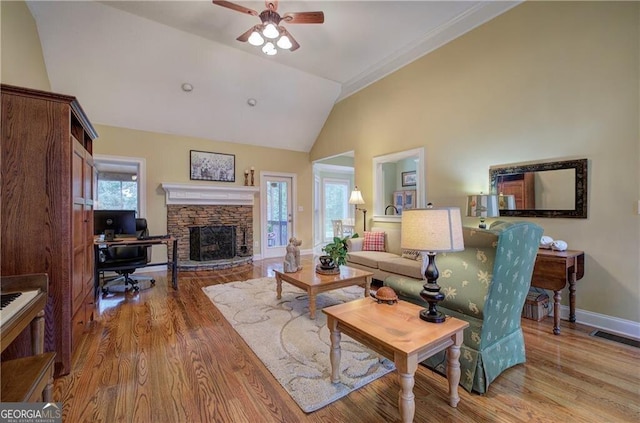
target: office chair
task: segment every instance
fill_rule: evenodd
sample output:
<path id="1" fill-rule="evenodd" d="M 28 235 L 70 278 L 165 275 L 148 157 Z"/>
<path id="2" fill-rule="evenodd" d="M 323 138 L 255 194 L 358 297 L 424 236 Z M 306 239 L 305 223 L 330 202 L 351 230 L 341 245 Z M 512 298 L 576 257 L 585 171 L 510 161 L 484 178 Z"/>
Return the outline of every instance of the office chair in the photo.
<path id="1" fill-rule="evenodd" d="M 151 261 L 151 246 L 112 246 L 103 251 L 104 257 L 100 259 L 100 263 L 106 268 L 110 268 L 116 266 L 125 266 L 132 265 L 115 271 L 119 276 L 104 281 L 102 289 L 104 294 L 109 293 L 109 287 L 123 286 L 125 292 L 130 290 L 139 291 L 138 283 L 144 280 L 149 281 L 152 285 L 156 283 L 154 278 L 146 276 L 137 276 L 133 279 L 131 276 L 137 268 L 145 265 Z M 146 218 L 136 218 L 136 237 L 147 236 L 149 235 Z"/>

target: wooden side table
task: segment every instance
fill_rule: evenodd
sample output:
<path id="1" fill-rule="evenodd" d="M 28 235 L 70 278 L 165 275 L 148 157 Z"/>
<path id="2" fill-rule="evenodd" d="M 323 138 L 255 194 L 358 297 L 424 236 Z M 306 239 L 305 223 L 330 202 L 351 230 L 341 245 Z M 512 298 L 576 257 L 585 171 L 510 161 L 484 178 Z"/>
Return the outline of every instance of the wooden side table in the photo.
<path id="1" fill-rule="evenodd" d="M 575 310 L 576 282 L 584 276 L 584 252 L 576 250 L 556 251 L 543 249 L 539 249 L 537 255 L 531 282 L 531 286 L 539 288 L 548 289 L 554 291 L 554 326 L 553 331 L 555 335 L 560 335 L 560 309 L 561 291 L 568 283 L 569 287 L 569 295 L 570 309 L 569 322 L 576 322 Z"/>
<path id="2" fill-rule="evenodd" d="M 442 323 L 429 323 L 420 319 L 419 314 L 423 307 L 404 301 L 398 301 L 395 305 L 379 304 L 369 297 L 322 309 L 328 318 L 327 324 L 331 334 L 331 347 L 330 358 L 332 369 L 331 380 L 335 383 L 339 381 L 341 351 L 340 346 L 341 332 L 346 334 L 384 356 L 394 361 L 397 369 L 400 387 L 399 396 L 399 411 L 403 422 L 412 422 L 415 412 L 415 401 L 413 391 L 415 373 L 418 363 L 447 348 L 447 367 L 446 371 L 449 387 L 449 405 L 455 408 L 459 402 L 458 387 L 460 376 L 460 368 L 459 359 L 464 329 L 469 326 L 468 322 L 449 317 Z"/>

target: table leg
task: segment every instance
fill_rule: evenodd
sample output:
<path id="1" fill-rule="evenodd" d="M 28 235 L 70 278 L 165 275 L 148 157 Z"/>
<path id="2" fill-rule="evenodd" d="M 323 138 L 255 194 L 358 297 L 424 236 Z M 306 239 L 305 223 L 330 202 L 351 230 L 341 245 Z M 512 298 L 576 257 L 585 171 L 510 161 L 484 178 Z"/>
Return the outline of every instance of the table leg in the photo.
<path id="1" fill-rule="evenodd" d="M 561 297 L 560 290 L 556 290 L 555 292 L 554 290 L 554 326 L 553 331 L 554 335 L 559 335 L 560 333 L 560 303 Z"/>
<path id="2" fill-rule="evenodd" d="M 449 347 L 447 351 L 447 367 L 446 372 L 449 385 L 449 398 L 450 406 L 455 408 L 460 400 L 458 393 L 458 387 L 461 375 L 459 359 L 460 353 L 460 346 L 463 340 L 463 331 L 457 333 L 453 336 L 454 344 Z"/>
<path id="3" fill-rule="evenodd" d="M 330 351 L 331 373 L 331 383 L 338 383 L 340 380 L 339 374 L 340 370 L 341 350 L 340 345 L 341 337 L 341 333 L 337 326 L 337 321 L 332 316 L 328 316 L 327 324 L 330 331 L 331 350 Z"/>
<path id="4" fill-rule="evenodd" d="M 576 274 L 572 272 L 569 276 L 569 293 L 570 307 L 569 322 L 576 322 L 575 310 L 576 290 Z"/>
<path id="5" fill-rule="evenodd" d="M 309 299 L 310 319 L 315 319 L 316 309 L 316 297 L 317 293 L 313 290 L 309 290 L 308 293 Z"/>
<path id="6" fill-rule="evenodd" d="M 372 281 L 372 277 L 371 276 L 367 276 L 366 278 L 365 285 L 365 291 L 364 295 L 366 299 L 367 298 L 370 296 L 370 290 Z"/>
<path id="7" fill-rule="evenodd" d="M 177 239 L 173 239 L 172 256 L 172 280 L 173 288 L 177 290 L 178 286 L 177 280 L 178 278 L 178 262 L 177 243 Z"/>
<path id="8" fill-rule="evenodd" d="M 45 313 L 42 309 L 31 322 L 31 337 L 32 353 L 35 355 L 44 354 L 45 323 Z"/>
<path id="9" fill-rule="evenodd" d="M 44 402 L 52 402 L 53 398 L 52 394 L 53 390 L 53 380 L 54 382 L 53 373 L 53 364 L 48 371 L 48 380 L 42 393 L 42 397 Z"/>
<path id="10" fill-rule="evenodd" d="M 276 287 L 277 297 L 275 298 L 280 299 L 281 299 L 282 289 L 282 281 L 280 275 L 276 273 L 276 281 L 277 285 Z"/>
<path id="11" fill-rule="evenodd" d="M 399 356 L 397 353 L 394 359 L 397 370 L 400 387 L 398 403 L 401 421 L 405 423 L 411 423 L 415 414 L 415 397 L 413 393 L 413 389 L 415 380 L 414 376 L 417 369 L 417 356 Z"/>

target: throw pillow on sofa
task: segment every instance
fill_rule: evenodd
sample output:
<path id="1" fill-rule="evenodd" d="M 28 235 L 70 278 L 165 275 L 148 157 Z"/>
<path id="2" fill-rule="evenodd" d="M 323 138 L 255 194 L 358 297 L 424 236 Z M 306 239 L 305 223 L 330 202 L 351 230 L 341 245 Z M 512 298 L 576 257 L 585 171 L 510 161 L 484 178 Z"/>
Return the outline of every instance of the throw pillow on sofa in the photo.
<path id="1" fill-rule="evenodd" d="M 364 232 L 364 236 L 363 251 L 380 251 L 385 252 L 385 232 Z"/>
<path id="2" fill-rule="evenodd" d="M 415 250 L 403 249 L 402 252 L 402 257 L 405 258 L 413 260 L 421 260 L 421 251 Z"/>

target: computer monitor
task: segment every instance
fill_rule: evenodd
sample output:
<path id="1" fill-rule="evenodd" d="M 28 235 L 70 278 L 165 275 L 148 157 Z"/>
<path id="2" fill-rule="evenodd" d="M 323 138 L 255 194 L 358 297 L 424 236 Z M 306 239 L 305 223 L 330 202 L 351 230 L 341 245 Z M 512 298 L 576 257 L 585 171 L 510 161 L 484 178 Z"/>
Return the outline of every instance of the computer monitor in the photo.
<path id="1" fill-rule="evenodd" d="M 94 210 L 94 234 L 97 235 L 108 233 L 105 231 L 113 231 L 112 234 L 117 235 L 129 234 L 134 236 L 136 233 L 136 212 L 133 210 Z"/>

